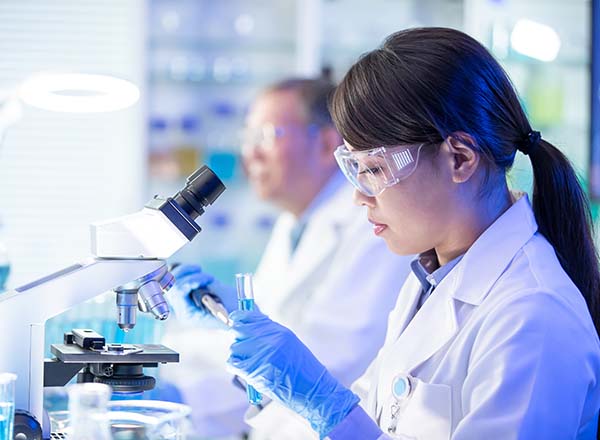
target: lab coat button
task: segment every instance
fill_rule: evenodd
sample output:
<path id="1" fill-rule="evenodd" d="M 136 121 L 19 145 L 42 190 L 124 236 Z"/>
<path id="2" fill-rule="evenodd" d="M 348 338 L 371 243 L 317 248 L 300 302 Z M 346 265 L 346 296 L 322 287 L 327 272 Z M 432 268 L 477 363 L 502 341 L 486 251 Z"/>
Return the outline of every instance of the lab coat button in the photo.
<path id="1" fill-rule="evenodd" d="M 405 375 L 399 375 L 393 380 L 392 387 L 392 393 L 394 397 L 398 400 L 404 399 L 410 394 L 411 388 L 411 384 L 409 378 Z"/>

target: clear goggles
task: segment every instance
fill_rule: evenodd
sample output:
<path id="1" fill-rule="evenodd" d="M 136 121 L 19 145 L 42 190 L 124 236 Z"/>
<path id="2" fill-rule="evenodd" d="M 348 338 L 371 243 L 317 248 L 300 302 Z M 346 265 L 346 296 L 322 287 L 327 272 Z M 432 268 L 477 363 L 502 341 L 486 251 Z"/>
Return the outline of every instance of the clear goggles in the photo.
<path id="1" fill-rule="evenodd" d="M 364 195 L 371 197 L 381 194 L 386 188 L 394 185 L 410 176 L 416 169 L 421 149 L 424 144 L 419 145 L 390 147 L 382 147 L 361 151 L 349 151 L 345 145 L 338 146 L 334 154 L 340 168 L 348 180 Z"/>

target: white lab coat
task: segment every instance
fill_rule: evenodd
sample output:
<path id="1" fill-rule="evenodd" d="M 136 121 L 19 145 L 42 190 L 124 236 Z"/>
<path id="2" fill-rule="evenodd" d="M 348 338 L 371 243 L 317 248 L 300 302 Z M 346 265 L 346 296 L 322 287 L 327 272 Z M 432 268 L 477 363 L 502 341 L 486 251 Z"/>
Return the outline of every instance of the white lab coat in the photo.
<path id="1" fill-rule="evenodd" d="M 381 438 L 436 439 L 596 439 L 596 418 L 600 404 L 600 344 L 583 298 L 561 267 L 551 246 L 537 231 L 537 225 L 528 200 L 524 195 L 481 236 L 458 264 L 442 281 L 419 311 L 414 312 L 422 287 L 412 274 L 401 290 L 396 307 L 390 315 L 386 342 L 364 376 L 352 387 L 361 396 L 361 404 L 385 433 Z M 412 392 L 400 401 L 395 434 L 387 432 L 392 424 L 392 406 L 396 401 L 392 394 L 393 379 L 407 375 L 412 377 Z"/>
<path id="2" fill-rule="evenodd" d="M 374 235 L 363 208 L 354 205 L 352 201 L 352 188 L 340 174 L 336 174 L 318 197 L 316 206 L 311 207 L 307 225 L 291 259 L 290 231 L 296 220 L 288 213 L 284 213 L 278 218 L 254 278 L 255 300 L 261 310 L 274 320 L 290 327 L 337 378 L 348 386 L 363 373 L 384 341 L 388 315 L 395 303 L 398 290 L 408 276 L 410 257 L 398 257 L 390 252 L 383 241 Z M 189 331 L 187 337 L 177 332 L 167 345 L 181 353 L 182 363 L 187 357 L 191 361 L 209 353 L 214 360 L 211 372 L 198 372 L 197 365 L 186 373 L 177 373 L 185 399 L 193 408 L 193 417 L 199 432 L 205 435 L 225 434 L 228 427 L 234 426 L 235 411 L 248 409 L 246 394 L 231 386 L 231 378 L 224 370 L 231 339 L 214 334 L 209 339 Z M 253 434 L 253 439 L 266 438 L 293 440 L 317 437 L 304 420 L 289 410 L 272 402 L 261 413 L 261 424 Z M 166 379 L 177 382 L 177 378 L 172 375 Z M 189 342 L 184 346 L 180 345 L 182 340 Z"/>

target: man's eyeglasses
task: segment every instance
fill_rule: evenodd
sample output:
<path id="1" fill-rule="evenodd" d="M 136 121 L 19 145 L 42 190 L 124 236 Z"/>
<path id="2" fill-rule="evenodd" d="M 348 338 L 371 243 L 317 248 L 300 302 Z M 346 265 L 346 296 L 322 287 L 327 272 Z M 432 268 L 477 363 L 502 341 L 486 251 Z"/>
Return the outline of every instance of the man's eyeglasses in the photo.
<path id="1" fill-rule="evenodd" d="M 240 141 L 242 154 L 250 154 L 255 148 L 259 148 L 265 152 L 273 148 L 276 140 L 292 132 L 296 132 L 300 130 L 309 134 L 317 132 L 319 128 L 316 124 L 302 125 L 289 124 L 287 125 L 278 126 L 268 123 L 261 126 L 244 128 L 240 134 Z"/>
<path id="2" fill-rule="evenodd" d="M 248 152 L 257 147 L 267 150 L 273 148 L 276 139 L 280 138 L 284 135 L 285 131 L 284 127 L 279 127 L 272 124 L 265 124 L 258 127 L 246 127 L 241 131 L 240 136 L 242 151 L 244 153 Z"/>

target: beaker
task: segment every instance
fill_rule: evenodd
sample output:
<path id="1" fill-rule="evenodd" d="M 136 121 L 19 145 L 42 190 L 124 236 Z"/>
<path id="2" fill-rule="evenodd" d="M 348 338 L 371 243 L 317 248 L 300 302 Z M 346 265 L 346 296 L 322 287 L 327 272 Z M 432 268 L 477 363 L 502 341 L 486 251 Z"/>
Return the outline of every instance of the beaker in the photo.
<path id="1" fill-rule="evenodd" d="M 111 440 L 111 435 L 107 415 L 107 406 L 112 392 L 111 388 L 107 385 L 99 383 L 78 383 L 67 387 L 69 399 L 69 417 L 68 438 L 79 440 Z"/>
<path id="2" fill-rule="evenodd" d="M 192 428 L 188 418 L 191 411 L 190 406 L 171 402 L 152 400 L 121 400 L 119 401 L 111 401 L 108 406 L 109 410 L 108 416 L 112 434 L 114 440 L 185 440 Z"/>
<path id="3" fill-rule="evenodd" d="M 12 440 L 13 436 L 14 416 L 15 383 L 17 376 L 11 373 L 2 373 L 0 376 L 0 440 Z"/>

